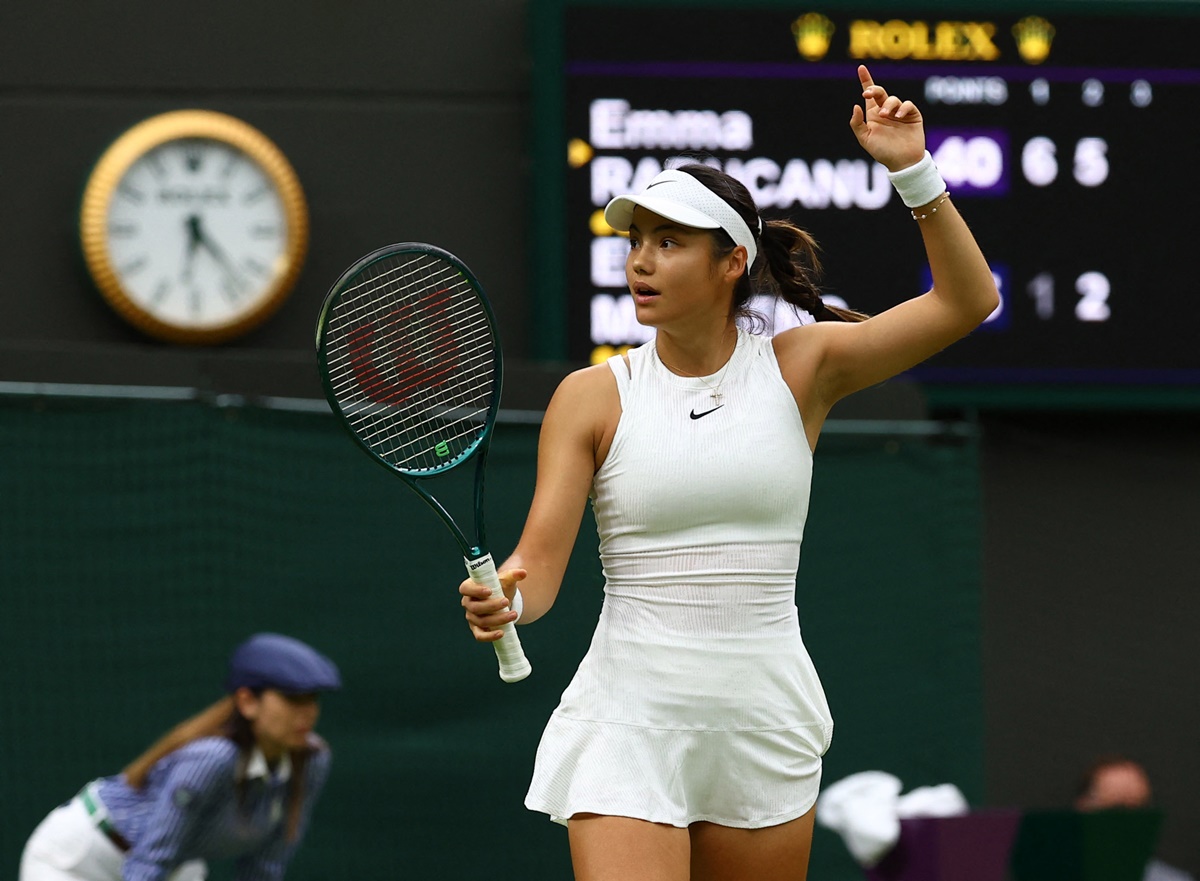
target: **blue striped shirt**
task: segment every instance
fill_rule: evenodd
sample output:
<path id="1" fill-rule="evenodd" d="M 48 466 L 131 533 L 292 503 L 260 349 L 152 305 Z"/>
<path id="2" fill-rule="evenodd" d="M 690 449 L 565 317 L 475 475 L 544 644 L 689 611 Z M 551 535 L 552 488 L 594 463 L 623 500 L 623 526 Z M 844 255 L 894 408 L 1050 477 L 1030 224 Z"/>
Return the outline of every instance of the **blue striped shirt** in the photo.
<path id="1" fill-rule="evenodd" d="M 100 779 L 93 788 L 107 810 L 110 823 L 131 845 L 122 870 L 125 881 L 159 881 L 185 861 L 235 859 L 237 881 L 279 881 L 307 826 L 312 807 L 328 777 L 330 752 L 319 738 L 312 738 L 318 747 L 306 764 L 305 797 L 296 841 L 287 840 L 287 794 L 290 764 L 285 758 L 272 773 L 257 749 L 246 766 L 244 800 L 240 802 L 235 788 L 239 754 L 236 744 L 222 736 L 195 740 L 157 761 L 141 790 L 130 787 L 122 774 Z"/>

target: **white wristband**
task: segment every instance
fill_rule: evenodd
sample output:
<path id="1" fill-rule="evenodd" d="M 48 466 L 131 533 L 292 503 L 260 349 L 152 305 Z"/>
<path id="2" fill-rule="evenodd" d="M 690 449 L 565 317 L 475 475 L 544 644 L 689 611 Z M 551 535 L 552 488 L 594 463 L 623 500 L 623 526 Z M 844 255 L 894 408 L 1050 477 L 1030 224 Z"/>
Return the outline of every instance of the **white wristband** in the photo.
<path id="1" fill-rule="evenodd" d="M 895 172 L 888 172 L 888 177 L 907 208 L 913 208 L 930 203 L 947 190 L 946 184 L 933 161 L 931 154 L 926 150 L 923 158 L 916 164 Z"/>
<path id="2" fill-rule="evenodd" d="M 512 623 L 518 623 L 523 613 L 523 598 L 519 588 L 515 588 L 513 597 L 510 606 L 511 610 L 516 612 L 517 616 Z"/>

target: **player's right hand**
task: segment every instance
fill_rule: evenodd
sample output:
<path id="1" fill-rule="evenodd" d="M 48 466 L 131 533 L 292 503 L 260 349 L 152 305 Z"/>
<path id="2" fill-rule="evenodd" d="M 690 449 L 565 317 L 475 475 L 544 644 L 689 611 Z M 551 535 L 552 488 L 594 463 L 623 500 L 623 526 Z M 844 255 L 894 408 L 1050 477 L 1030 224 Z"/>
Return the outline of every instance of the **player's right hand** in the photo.
<path id="1" fill-rule="evenodd" d="M 917 163 L 924 157 L 925 143 L 922 114 L 913 102 L 888 94 L 886 90 L 875 82 L 865 65 L 859 65 L 858 71 L 864 104 L 854 106 L 850 123 L 851 128 L 862 147 L 877 161 L 892 171 L 898 171 Z"/>
<path id="2" fill-rule="evenodd" d="M 460 583 L 461 604 L 465 611 L 465 617 L 476 640 L 483 642 L 493 642 L 503 637 L 502 626 L 515 620 L 517 616 L 516 612 L 511 610 L 511 603 L 517 584 L 526 577 L 528 571 L 519 568 L 499 571 L 498 576 L 504 592 L 503 596 L 493 597 L 489 588 L 469 578 Z"/>

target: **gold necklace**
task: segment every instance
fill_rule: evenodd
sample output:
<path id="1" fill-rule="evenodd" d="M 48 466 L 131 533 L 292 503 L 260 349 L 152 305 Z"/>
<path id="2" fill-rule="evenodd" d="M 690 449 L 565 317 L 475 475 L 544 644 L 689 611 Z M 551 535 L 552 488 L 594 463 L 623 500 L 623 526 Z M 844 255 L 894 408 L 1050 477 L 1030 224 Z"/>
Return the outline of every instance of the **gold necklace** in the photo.
<path id="1" fill-rule="evenodd" d="M 688 373 L 673 367 L 664 360 L 656 345 L 655 353 L 659 360 L 670 372 L 686 377 L 699 379 L 710 390 L 710 396 L 716 405 L 721 406 L 722 396 L 721 388 L 724 379 L 724 375 L 732 361 L 733 353 L 715 375 L 719 377 L 715 386 L 709 383 L 706 377 L 700 375 Z"/>

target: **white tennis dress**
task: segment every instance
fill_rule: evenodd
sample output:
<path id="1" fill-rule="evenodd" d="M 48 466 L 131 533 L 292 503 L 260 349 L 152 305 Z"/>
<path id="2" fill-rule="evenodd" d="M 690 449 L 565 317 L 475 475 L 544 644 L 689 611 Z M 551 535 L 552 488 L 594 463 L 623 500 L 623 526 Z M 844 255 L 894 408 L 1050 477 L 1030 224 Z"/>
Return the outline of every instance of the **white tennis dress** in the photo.
<path id="1" fill-rule="evenodd" d="M 608 456 L 594 478 L 592 498 L 606 583 L 604 604 L 591 646 L 548 723 L 540 743 L 526 805 L 561 823 L 580 812 L 632 817 L 680 826 L 703 820 L 742 829 L 771 826 L 802 816 L 817 801 L 822 757 L 832 736 L 832 721 L 821 684 L 801 638 L 795 599 L 797 567 L 810 490 L 812 458 L 796 403 L 780 373 L 770 339 L 740 331 L 734 353 L 724 370 L 707 378 L 682 378 L 665 369 L 651 342 L 609 362 L 618 382 L 622 413 Z M 720 402 L 710 395 L 719 382 Z"/>

